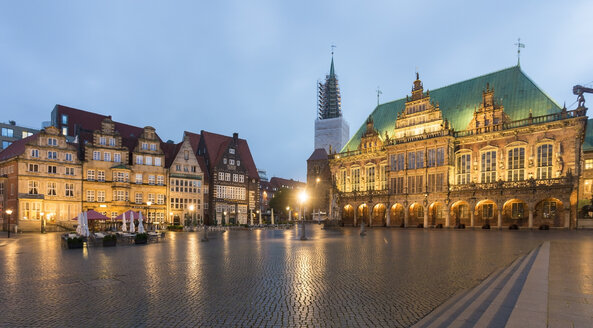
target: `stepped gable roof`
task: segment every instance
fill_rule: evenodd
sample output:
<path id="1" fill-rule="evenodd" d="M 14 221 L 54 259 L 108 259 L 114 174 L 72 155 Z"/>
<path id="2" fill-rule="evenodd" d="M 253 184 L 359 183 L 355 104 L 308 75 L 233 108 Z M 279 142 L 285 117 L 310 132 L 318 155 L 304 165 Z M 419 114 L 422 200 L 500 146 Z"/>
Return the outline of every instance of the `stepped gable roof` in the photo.
<path id="1" fill-rule="evenodd" d="M 25 150 L 25 146 L 28 142 L 37 140 L 40 134 L 39 132 L 32 135 L 22 139 L 17 140 L 13 142 L 7 147 L 4 150 L 0 151 L 0 162 L 23 154 Z"/>
<path id="2" fill-rule="evenodd" d="M 176 144 L 174 143 L 161 142 L 161 149 L 165 155 L 165 166 L 166 168 L 170 168 L 178 153 L 181 148 L 182 142 Z"/>
<path id="3" fill-rule="evenodd" d="M 325 149 L 323 148 L 318 148 L 314 150 L 314 151 L 308 159 L 307 161 L 316 160 L 326 160 L 328 159 L 328 155 Z"/>
<path id="4" fill-rule="evenodd" d="M 184 131 L 184 135 L 185 135 L 189 136 L 190 140 L 190 144 L 195 154 L 196 152 L 196 155 L 198 150 L 200 139 L 201 139 L 201 135 L 199 134 L 187 131 Z"/>
<path id="5" fill-rule="evenodd" d="M 530 108 L 534 116 L 538 116 L 560 112 L 562 108 L 546 94 L 523 72 L 519 66 L 514 66 L 509 68 L 477 77 L 436 89 L 430 89 L 431 102 L 439 103 L 444 119 L 448 119 L 453 128 L 458 131 L 465 130 L 472 118 L 474 110 L 482 101 L 482 92 L 488 84 L 495 89 L 494 98 L 500 102 L 501 98 L 505 113 L 513 120 L 528 118 Z M 380 135 L 387 133 L 392 134 L 397 116 L 404 108 L 406 98 L 397 100 L 382 104 L 376 107 L 371 114 L 376 128 Z M 341 151 L 356 150 L 360 143 L 360 139 L 366 128 L 366 119 L 358 130 Z"/>
<path id="6" fill-rule="evenodd" d="M 201 135 L 210 157 L 210 170 L 214 164 L 215 165 L 220 162 L 224 152 L 232 141 L 232 137 L 204 131 L 202 129 Z M 237 150 L 239 153 L 243 164 L 247 169 L 249 177 L 259 180 L 259 176 L 248 145 L 246 140 L 238 138 L 237 143 Z"/>
<path id="7" fill-rule="evenodd" d="M 586 126 L 584 142 L 583 141 L 582 150 L 585 151 L 593 151 L 593 119 L 589 119 Z"/>

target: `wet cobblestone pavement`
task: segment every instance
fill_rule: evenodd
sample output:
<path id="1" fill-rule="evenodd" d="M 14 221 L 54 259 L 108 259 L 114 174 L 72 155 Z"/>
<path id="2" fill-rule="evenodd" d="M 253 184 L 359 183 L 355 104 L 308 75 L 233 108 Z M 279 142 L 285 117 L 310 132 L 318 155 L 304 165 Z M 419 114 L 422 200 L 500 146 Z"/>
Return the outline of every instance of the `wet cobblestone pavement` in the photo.
<path id="1" fill-rule="evenodd" d="M 357 229 L 345 228 L 342 232 L 320 230 L 320 225 L 307 226 L 310 241 L 299 241 L 295 229 L 283 231 L 231 231 L 223 234 L 210 233 L 210 242 L 200 243 L 201 233 L 168 233 L 165 241 L 157 244 L 69 250 L 61 248 L 58 234 L 17 236 L 18 240 L 3 243 L 0 248 L 0 327 L 21 326 L 65 327 L 72 326 L 113 327 L 131 326 L 272 327 L 345 327 L 352 326 L 391 327 L 410 326 L 456 293 L 476 285 L 496 269 L 509 265 L 515 258 L 525 254 L 545 240 L 580 238 L 592 238 L 592 234 L 564 231 L 476 231 L 401 229 L 369 229 L 364 237 L 359 236 Z"/>

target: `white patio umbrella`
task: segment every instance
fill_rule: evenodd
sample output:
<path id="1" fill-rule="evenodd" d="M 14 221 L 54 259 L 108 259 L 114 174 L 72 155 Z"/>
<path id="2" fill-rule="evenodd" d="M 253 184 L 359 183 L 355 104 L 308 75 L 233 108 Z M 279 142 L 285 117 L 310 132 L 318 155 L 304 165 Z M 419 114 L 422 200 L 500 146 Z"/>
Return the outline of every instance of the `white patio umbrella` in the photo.
<path id="1" fill-rule="evenodd" d="M 275 209 L 271 208 L 271 224 L 274 225 L 274 210 Z"/>
<path id="2" fill-rule="evenodd" d="M 133 212 L 131 212 L 130 225 L 130 230 L 129 228 L 130 233 L 134 233 L 135 232 L 134 217 Z"/>
<path id="3" fill-rule="evenodd" d="M 122 216 L 122 232 L 127 232 L 126 220 L 125 213 L 125 211 Z"/>
<path id="4" fill-rule="evenodd" d="M 90 235 L 88 224 L 88 213 L 86 210 L 83 214 L 83 222 L 84 220 L 83 229 L 83 235 L 87 237 Z"/>
<path id="5" fill-rule="evenodd" d="M 83 212 L 79 213 L 77 220 L 77 224 L 76 233 L 80 235 L 82 235 L 82 213 Z"/>
<path id="6" fill-rule="evenodd" d="M 143 217 L 140 211 L 139 213 L 139 217 L 138 222 L 139 220 L 138 229 L 138 233 L 145 233 L 145 231 L 142 221 L 143 223 Z"/>

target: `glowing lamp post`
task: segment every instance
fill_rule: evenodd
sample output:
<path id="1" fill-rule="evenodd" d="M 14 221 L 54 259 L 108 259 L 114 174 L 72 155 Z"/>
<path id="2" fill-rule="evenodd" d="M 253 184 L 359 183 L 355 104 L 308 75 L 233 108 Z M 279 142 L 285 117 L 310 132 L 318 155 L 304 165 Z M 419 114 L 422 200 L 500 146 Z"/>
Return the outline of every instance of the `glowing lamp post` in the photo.
<path id="1" fill-rule="evenodd" d="M 304 190 L 299 193 L 298 198 L 300 208 L 299 210 L 301 217 L 301 224 L 302 226 L 301 231 L 300 240 L 307 240 L 306 236 L 305 225 L 305 218 L 303 210 L 303 206 L 306 201 L 307 201 L 308 197 L 308 196 L 305 190 Z"/>
<path id="2" fill-rule="evenodd" d="M 13 211 L 11 209 L 7 209 L 9 210 L 6 210 L 6 214 L 8 215 L 8 223 L 7 234 L 7 238 L 10 238 L 10 227 L 11 215 Z"/>
<path id="3" fill-rule="evenodd" d="M 189 206 L 190 215 L 191 219 L 192 225 L 195 225 L 194 213 L 195 207 L 193 204 Z"/>

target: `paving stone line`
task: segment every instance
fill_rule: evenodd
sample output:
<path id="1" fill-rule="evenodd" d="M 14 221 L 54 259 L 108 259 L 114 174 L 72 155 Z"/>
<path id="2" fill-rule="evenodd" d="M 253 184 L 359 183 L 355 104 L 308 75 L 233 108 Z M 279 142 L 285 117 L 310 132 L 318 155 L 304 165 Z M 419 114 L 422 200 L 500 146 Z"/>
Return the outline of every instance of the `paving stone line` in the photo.
<path id="1" fill-rule="evenodd" d="M 492 279 L 486 280 L 476 287 L 462 299 L 457 302 L 450 308 L 439 315 L 435 315 L 430 321 L 426 322 L 418 327 L 450 327 L 453 325 L 461 326 L 468 320 L 476 322 L 502 289 L 510 280 L 510 279 L 519 269 L 524 267 L 537 250 L 538 247 L 525 256 L 517 258 L 512 264 L 505 269 L 500 271 L 496 276 L 493 275 Z"/>

